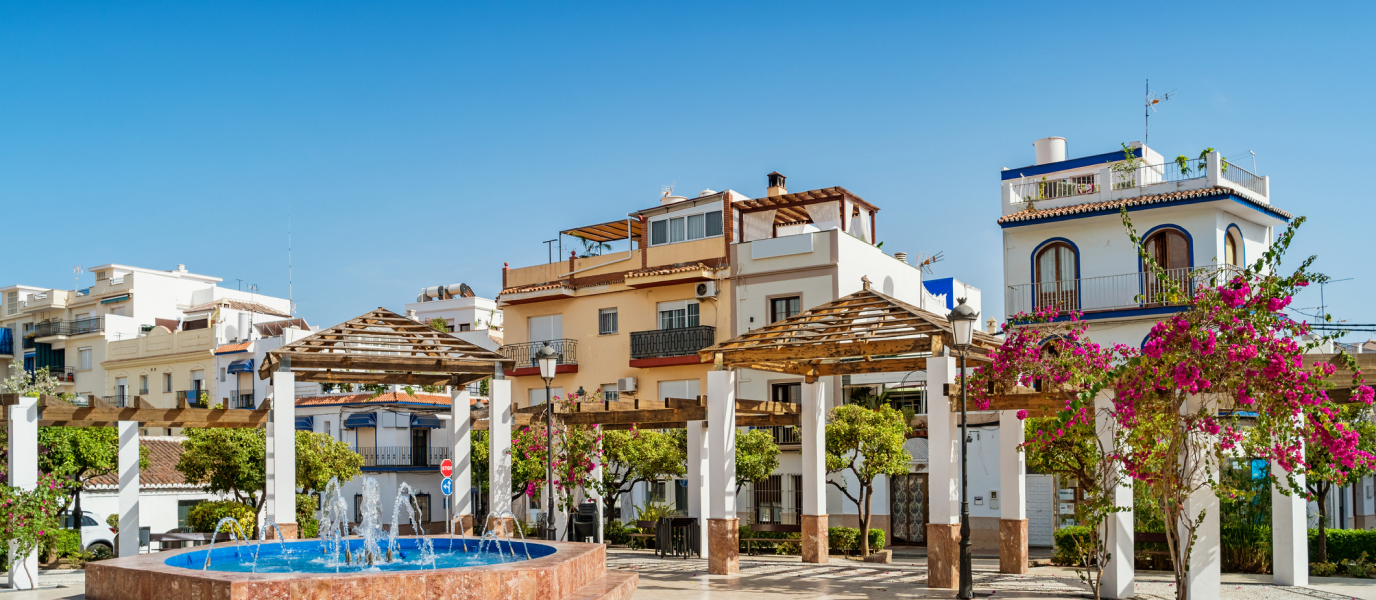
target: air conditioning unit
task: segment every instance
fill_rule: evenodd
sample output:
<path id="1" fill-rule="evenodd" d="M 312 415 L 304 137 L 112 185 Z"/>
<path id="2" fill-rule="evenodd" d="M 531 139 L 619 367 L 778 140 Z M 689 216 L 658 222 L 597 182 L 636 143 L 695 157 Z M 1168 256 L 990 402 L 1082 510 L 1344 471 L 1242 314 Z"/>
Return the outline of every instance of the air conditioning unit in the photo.
<path id="1" fill-rule="evenodd" d="M 717 287 L 715 281 L 708 281 L 697 284 L 695 294 L 698 299 L 706 298 L 715 298 L 718 293 Z"/>
<path id="2" fill-rule="evenodd" d="M 637 381 L 635 377 L 628 377 L 624 378 L 618 378 L 617 383 L 617 393 L 631 393 L 636 391 L 636 385 Z"/>

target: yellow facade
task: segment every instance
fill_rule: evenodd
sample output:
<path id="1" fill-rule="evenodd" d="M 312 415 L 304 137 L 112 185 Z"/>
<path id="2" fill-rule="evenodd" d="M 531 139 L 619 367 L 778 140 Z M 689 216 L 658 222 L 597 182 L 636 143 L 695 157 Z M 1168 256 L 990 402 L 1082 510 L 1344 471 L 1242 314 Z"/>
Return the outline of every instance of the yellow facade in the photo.
<path id="1" fill-rule="evenodd" d="M 214 401 L 217 397 L 217 387 L 219 376 L 213 351 L 215 347 L 214 329 L 170 332 L 167 328 L 159 326 L 149 331 L 146 336 L 134 339 L 108 342 L 107 359 L 101 364 L 106 373 L 107 395 L 118 395 L 120 382 L 125 382 L 124 394 L 128 396 L 142 396 L 159 408 L 172 408 L 177 406 L 178 393 L 195 390 L 197 378 L 202 382 L 200 388 Z"/>

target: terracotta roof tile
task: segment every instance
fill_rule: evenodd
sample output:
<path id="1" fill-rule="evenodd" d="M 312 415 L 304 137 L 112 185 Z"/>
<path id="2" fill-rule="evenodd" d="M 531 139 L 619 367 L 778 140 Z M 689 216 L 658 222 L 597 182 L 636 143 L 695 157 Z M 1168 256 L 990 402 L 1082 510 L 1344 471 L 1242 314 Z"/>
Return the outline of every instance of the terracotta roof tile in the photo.
<path id="1" fill-rule="evenodd" d="M 142 436 L 140 440 L 140 445 L 149 449 L 149 467 L 139 473 L 140 487 L 162 487 L 195 485 L 188 484 L 182 475 L 175 467 L 184 451 L 182 443 L 186 438 L 178 436 L 174 437 L 162 436 Z M 88 489 L 113 489 L 118 487 L 118 473 L 112 472 L 92 479 Z"/>
<path id="2" fill-rule="evenodd" d="M 277 309 L 255 302 L 244 301 L 228 299 L 222 299 L 215 301 L 204 303 L 187 308 L 183 312 L 196 312 L 212 310 L 218 305 L 226 305 L 231 309 L 286 318 L 291 318 L 292 315 L 282 312 Z"/>
<path id="3" fill-rule="evenodd" d="M 1025 210 L 1001 217 L 997 222 L 1003 224 L 1018 222 L 1025 222 L 1070 215 L 1112 211 L 1122 208 L 1154 204 L 1161 204 L 1213 196 L 1230 195 L 1271 213 L 1286 219 L 1291 219 L 1292 215 L 1285 211 L 1257 201 L 1238 193 L 1234 189 L 1221 186 L 1156 194 L 1035 210 Z"/>
<path id="4" fill-rule="evenodd" d="M 568 283 L 560 281 L 561 282 L 550 282 L 505 288 L 499 293 L 504 294 L 522 293 L 548 290 L 568 287 Z"/>
<path id="5" fill-rule="evenodd" d="M 673 274 L 698 270 L 707 270 L 712 268 L 701 262 L 697 262 L 687 264 L 671 265 L 664 267 L 627 272 L 625 275 L 626 279 L 663 275 Z"/>
<path id="6" fill-rule="evenodd" d="M 246 351 L 252 342 L 242 342 L 240 343 L 226 344 L 218 347 L 214 350 L 214 354 L 226 354 Z"/>
<path id="7" fill-rule="evenodd" d="M 352 404 L 382 404 L 397 403 L 430 404 L 438 406 L 450 406 L 452 402 L 449 396 L 441 394 L 429 394 L 423 393 L 412 395 L 401 392 L 389 392 L 375 396 L 371 393 L 361 393 L 337 395 L 302 397 L 296 399 L 296 406 L 326 406 Z"/>

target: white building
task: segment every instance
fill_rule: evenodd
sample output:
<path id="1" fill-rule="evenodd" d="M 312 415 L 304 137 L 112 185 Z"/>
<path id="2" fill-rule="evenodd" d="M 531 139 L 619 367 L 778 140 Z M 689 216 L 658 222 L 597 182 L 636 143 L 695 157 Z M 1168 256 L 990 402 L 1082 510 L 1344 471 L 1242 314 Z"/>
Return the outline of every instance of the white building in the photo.
<path id="1" fill-rule="evenodd" d="M 434 286 L 423 289 L 417 296 L 416 301 L 406 305 L 407 315 L 424 322 L 440 319 L 444 321 L 449 331 L 464 340 L 489 350 L 497 350 L 502 344 L 502 313 L 494 300 L 477 297 L 468 285 L 460 283 L 443 286 Z"/>

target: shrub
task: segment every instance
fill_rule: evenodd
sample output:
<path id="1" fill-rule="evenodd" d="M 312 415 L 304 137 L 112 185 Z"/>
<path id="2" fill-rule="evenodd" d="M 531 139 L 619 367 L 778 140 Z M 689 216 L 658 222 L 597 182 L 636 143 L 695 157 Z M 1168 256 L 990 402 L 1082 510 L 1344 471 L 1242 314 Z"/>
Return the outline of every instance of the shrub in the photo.
<path id="1" fill-rule="evenodd" d="M 59 558 L 71 558 L 79 555 L 82 551 L 80 531 L 72 529 L 59 529 L 46 532 L 40 542 L 39 556 L 46 562 Z"/>
<path id="2" fill-rule="evenodd" d="M 189 511 L 188 521 L 190 528 L 195 532 L 212 532 L 223 517 L 232 517 L 236 520 L 246 536 L 250 538 L 255 537 L 257 515 L 252 508 L 242 503 L 231 501 L 209 501 L 199 503 Z M 226 531 L 222 528 L 220 532 Z"/>
<path id="3" fill-rule="evenodd" d="M 113 550 L 109 547 L 102 544 L 96 544 L 90 551 L 85 558 L 84 562 L 91 562 L 110 559 L 114 557 Z"/>
<path id="4" fill-rule="evenodd" d="M 1060 566 L 1079 565 L 1082 554 L 1080 546 L 1084 543 L 1088 542 L 1095 533 L 1089 526 L 1072 526 L 1059 529 L 1054 532 L 1054 547 L 1052 563 Z"/>
<path id="5" fill-rule="evenodd" d="M 886 538 L 883 530 L 879 529 L 870 529 L 868 533 L 869 551 L 874 552 L 883 549 L 886 542 Z"/>
<path id="6" fill-rule="evenodd" d="M 1337 571 L 1340 565 L 1333 563 L 1314 562 L 1316 563 L 1310 563 L 1310 576 L 1327 577 L 1333 576 Z"/>
<path id="7" fill-rule="evenodd" d="M 1345 559 L 1341 562 L 1345 572 L 1348 576 L 1362 578 L 1372 578 L 1376 573 L 1376 566 L 1368 558 L 1366 552 L 1363 552 L 1357 560 Z"/>
<path id="8" fill-rule="evenodd" d="M 317 495 L 296 494 L 296 513 L 299 539 L 312 539 L 319 537 L 319 523 L 317 519 Z"/>
<path id="9" fill-rule="evenodd" d="M 608 543 L 618 545 L 626 545 L 630 539 L 628 534 L 630 533 L 622 522 L 617 519 L 610 519 L 604 527 L 604 538 Z"/>
<path id="10" fill-rule="evenodd" d="M 859 529 L 847 527 L 833 527 L 828 529 L 829 548 L 840 552 L 847 556 L 852 551 L 858 550 L 859 544 Z"/>
<path id="11" fill-rule="evenodd" d="M 775 550 L 776 554 L 781 555 L 801 555 L 801 548 L 800 533 L 787 533 L 787 539 L 792 541 L 785 541 L 776 545 Z"/>
<path id="12" fill-rule="evenodd" d="M 1376 530 L 1347 530 L 1327 529 L 1326 534 L 1327 542 L 1328 562 L 1338 563 L 1347 559 L 1357 560 L 1364 552 L 1376 557 Z M 1318 556 L 1318 529 L 1310 529 L 1308 533 L 1309 553 L 1311 557 Z"/>

